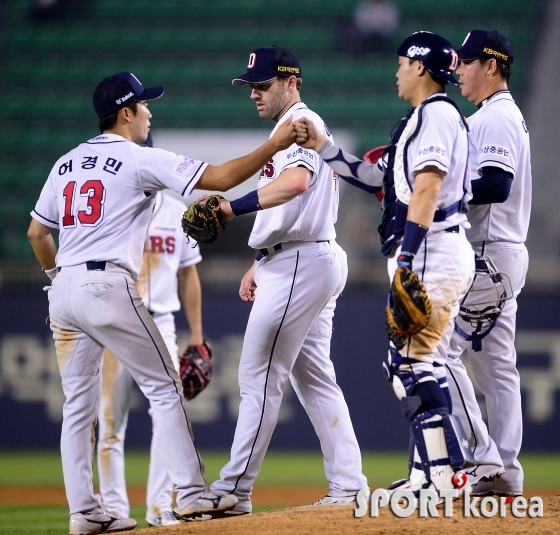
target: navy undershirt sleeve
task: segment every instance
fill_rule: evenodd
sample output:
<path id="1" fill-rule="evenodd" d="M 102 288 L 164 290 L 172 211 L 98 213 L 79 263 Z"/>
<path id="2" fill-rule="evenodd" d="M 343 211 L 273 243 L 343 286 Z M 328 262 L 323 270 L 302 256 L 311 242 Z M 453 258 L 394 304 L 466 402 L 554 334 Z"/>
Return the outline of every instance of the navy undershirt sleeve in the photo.
<path id="1" fill-rule="evenodd" d="M 488 166 L 483 168 L 481 178 L 471 182 L 473 197 L 468 204 L 476 205 L 495 203 L 503 203 L 508 198 L 513 180 L 513 174 L 497 167 Z"/>

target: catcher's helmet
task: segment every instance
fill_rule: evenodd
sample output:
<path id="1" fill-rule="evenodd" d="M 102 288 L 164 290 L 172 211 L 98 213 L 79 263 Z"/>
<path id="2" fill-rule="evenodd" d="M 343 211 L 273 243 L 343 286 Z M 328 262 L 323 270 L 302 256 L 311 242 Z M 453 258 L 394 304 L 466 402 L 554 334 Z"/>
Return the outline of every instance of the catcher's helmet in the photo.
<path id="1" fill-rule="evenodd" d="M 458 85 L 452 73 L 458 65 L 458 58 L 457 53 L 451 43 L 442 37 L 434 33 L 426 31 L 420 31 L 412 34 L 402 43 L 397 52 L 397 55 L 406 57 L 420 61 L 430 73 L 447 82 Z"/>
<path id="2" fill-rule="evenodd" d="M 490 257 L 484 255 L 475 257 L 475 282 L 460 304 L 459 317 L 471 326 L 475 330 L 469 335 L 456 321 L 455 329 L 462 338 L 472 342 L 472 346 L 475 351 L 480 351 L 482 339 L 494 328 L 498 321 L 506 301 L 513 297 L 513 290 L 509 276 L 504 273 L 498 271 Z"/>

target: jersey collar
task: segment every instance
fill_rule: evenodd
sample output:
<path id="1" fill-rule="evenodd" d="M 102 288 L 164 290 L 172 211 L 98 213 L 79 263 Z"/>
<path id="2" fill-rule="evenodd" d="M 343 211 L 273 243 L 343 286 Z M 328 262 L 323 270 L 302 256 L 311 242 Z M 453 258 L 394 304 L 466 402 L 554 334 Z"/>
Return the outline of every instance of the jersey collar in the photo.
<path id="1" fill-rule="evenodd" d="M 509 97 L 509 99 L 513 100 L 511 96 L 511 92 L 508 90 L 499 90 L 486 98 L 477 105 L 477 108 L 480 109 L 484 106 L 488 104 L 498 96 Z"/>
<path id="2" fill-rule="evenodd" d="M 282 116 L 278 122 L 278 124 L 285 121 L 290 115 L 292 113 L 296 111 L 298 111 L 302 109 L 307 109 L 307 106 L 301 101 L 294 103 L 291 107 L 287 109 L 283 116 Z"/>
<path id="3" fill-rule="evenodd" d="M 87 141 L 88 144 L 109 143 L 121 142 L 125 142 L 129 141 L 129 140 L 117 134 L 104 133 L 97 136 Z"/>

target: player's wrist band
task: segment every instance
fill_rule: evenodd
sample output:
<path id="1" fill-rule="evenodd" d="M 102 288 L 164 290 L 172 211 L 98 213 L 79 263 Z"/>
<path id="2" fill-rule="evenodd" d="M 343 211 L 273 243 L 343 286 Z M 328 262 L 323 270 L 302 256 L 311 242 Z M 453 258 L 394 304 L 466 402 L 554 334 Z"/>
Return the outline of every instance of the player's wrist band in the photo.
<path id="1" fill-rule="evenodd" d="M 255 259 L 256 261 L 260 261 L 265 256 L 262 254 L 263 253 L 259 251 L 256 256 Z"/>
<path id="2" fill-rule="evenodd" d="M 259 204 L 258 191 L 254 190 L 246 195 L 238 199 L 230 201 L 230 205 L 233 213 L 237 216 L 257 211 L 261 209 Z"/>
<path id="3" fill-rule="evenodd" d="M 428 228 L 417 223 L 407 220 L 404 229 L 404 236 L 401 251 L 410 253 L 416 255 L 422 242 L 425 238 L 428 232 Z"/>
<path id="4" fill-rule="evenodd" d="M 52 282 L 56 276 L 58 272 L 58 271 L 57 267 L 49 269 L 41 268 L 46 277 Z"/>

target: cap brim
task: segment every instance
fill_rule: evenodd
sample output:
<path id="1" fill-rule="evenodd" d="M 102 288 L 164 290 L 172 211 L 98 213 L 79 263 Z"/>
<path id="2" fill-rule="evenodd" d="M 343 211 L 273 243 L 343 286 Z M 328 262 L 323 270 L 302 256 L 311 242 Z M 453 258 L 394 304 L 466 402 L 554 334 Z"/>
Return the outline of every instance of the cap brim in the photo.
<path id="1" fill-rule="evenodd" d="M 137 100 L 148 101 L 157 99 L 161 97 L 164 93 L 164 87 L 160 85 L 160 86 L 153 87 L 149 88 L 145 88 L 142 94 L 137 97 Z"/>
<path id="2" fill-rule="evenodd" d="M 240 86 L 245 84 L 258 83 L 265 83 L 273 80 L 277 78 L 277 76 L 272 76 L 268 73 L 264 73 L 250 72 L 252 73 L 247 73 L 239 77 L 232 80 L 232 85 L 236 86 Z"/>

